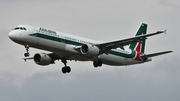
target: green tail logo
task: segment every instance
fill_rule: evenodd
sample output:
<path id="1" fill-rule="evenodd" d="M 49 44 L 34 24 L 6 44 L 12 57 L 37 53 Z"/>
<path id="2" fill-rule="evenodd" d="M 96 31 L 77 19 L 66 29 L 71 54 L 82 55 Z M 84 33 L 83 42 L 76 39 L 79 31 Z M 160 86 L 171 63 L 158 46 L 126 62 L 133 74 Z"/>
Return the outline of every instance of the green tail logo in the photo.
<path id="1" fill-rule="evenodd" d="M 145 43 L 146 39 L 142 40 L 141 42 L 137 42 L 130 44 L 129 48 L 132 50 L 133 50 L 137 53 L 136 54 L 134 59 L 140 61 L 142 61 L 141 56 L 144 52 L 145 50 Z M 147 30 L 147 24 L 142 23 L 140 27 L 135 36 L 137 36 L 141 35 L 146 34 Z"/>
<path id="2" fill-rule="evenodd" d="M 145 39 L 140 42 L 138 42 L 130 44 L 129 48 L 138 52 L 144 53 L 145 49 L 145 42 L 146 40 Z M 147 30 L 147 24 L 142 23 L 140 27 L 135 36 L 137 36 L 141 35 L 146 34 Z"/>

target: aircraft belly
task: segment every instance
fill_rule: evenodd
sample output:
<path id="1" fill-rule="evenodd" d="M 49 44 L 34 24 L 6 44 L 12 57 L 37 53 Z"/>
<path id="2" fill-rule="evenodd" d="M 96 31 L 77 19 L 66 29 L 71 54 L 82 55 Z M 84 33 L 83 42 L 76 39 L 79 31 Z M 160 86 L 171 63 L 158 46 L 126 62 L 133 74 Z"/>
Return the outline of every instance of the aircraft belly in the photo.
<path id="1" fill-rule="evenodd" d="M 61 56 L 62 57 L 66 58 L 70 60 L 74 60 L 83 61 L 88 61 L 92 60 L 92 57 L 89 57 L 82 54 L 76 50 L 75 51 L 75 46 L 74 45 L 70 45 L 66 44 L 64 48 L 64 53 L 62 54 L 58 52 L 57 54 Z"/>
<path id="2" fill-rule="evenodd" d="M 129 65 L 135 64 L 142 63 L 141 61 L 137 61 L 131 58 L 127 58 L 113 55 L 108 54 L 110 55 L 103 54 L 105 55 L 101 55 L 100 58 L 104 64 L 116 66 L 120 66 Z"/>
<path id="3" fill-rule="evenodd" d="M 100 55 L 100 59 L 103 63 L 104 64 L 116 66 L 120 66 L 125 64 L 122 62 L 121 61 L 120 57 L 118 56 L 116 56 L 108 54 L 109 55 L 104 54 L 102 55 Z"/>

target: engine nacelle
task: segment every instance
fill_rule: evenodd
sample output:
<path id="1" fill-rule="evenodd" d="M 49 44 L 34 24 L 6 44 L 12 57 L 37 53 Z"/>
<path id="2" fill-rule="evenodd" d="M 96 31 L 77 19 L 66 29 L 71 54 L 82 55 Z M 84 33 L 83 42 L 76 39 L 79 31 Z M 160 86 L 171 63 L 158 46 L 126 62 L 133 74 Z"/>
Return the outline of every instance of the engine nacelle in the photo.
<path id="1" fill-rule="evenodd" d="M 44 65 L 48 65 L 52 63 L 52 60 L 50 56 L 46 54 L 40 53 L 38 53 L 34 55 L 34 62 L 39 65 L 46 66 Z"/>
<path id="2" fill-rule="evenodd" d="M 89 45 L 90 44 L 85 44 L 81 46 L 80 50 L 82 54 L 90 56 L 97 56 L 99 54 L 100 50 L 97 46 Z"/>

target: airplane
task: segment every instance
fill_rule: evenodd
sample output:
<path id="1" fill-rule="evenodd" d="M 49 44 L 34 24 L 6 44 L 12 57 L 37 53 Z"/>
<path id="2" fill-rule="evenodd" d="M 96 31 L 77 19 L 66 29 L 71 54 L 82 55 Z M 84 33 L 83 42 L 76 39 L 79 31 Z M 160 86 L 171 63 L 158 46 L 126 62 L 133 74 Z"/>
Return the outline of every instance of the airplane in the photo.
<path id="1" fill-rule="evenodd" d="M 67 60 L 84 61 L 92 61 L 94 67 L 101 67 L 103 63 L 104 64 L 114 66 L 124 66 L 138 64 L 148 62 L 152 60 L 152 57 L 161 55 L 173 52 L 174 51 L 166 51 L 149 54 L 145 54 L 145 46 L 146 40 L 148 37 L 164 33 L 166 33 L 166 29 L 165 31 L 158 31 L 154 33 L 146 34 L 147 30 L 147 24 L 143 23 L 142 23 L 140 27 L 134 37 L 119 40 L 110 42 L 102 42 L 89 39 L 61 32 L 57 32 L 57 31 L 35 26 L 25 25 L 19 25 L 9 32 L 9 38 L 13 41 L 21 45 L 25 46 L 26 50 L 26 53 L 24 53 L 25 58 L 22 58 L 26 61 L 27 60 L 33 59 L 36 64 L 43 66 L 54 64 L 56 60 L 61 60 L 61 61 L 64 65 L 64 67 L 62 67 L 62 73 L 69 73 L 71 72 L 71 68 L 67 64 Z M 51 53 L 37 53 L 32 57 L 30 57 L 29 50 L 30 47 L 48 51 Z"/>

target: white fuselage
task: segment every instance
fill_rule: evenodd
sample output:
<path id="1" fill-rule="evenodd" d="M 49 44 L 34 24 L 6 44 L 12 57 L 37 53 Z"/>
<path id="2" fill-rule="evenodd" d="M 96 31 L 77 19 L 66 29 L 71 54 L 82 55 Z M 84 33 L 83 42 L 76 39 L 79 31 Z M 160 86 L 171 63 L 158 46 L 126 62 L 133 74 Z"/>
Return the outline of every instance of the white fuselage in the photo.
<path id="1" fill-rule="evenodd" d="M 140 63 L 142 63 L 142 61 L 138 61 L 134 59 L 136 52 L 132 50 L 128 49 L 129 50 L 123 50 L 119 48 L 117 49 L 113 49 L 107 54 L 102 54 L 97 57 L 89 56 L 87 56 L 83 54 L 76 49 L 77 48 L 84 44 L 88 44 L 95 45 L 101 43 L 101 42 L 88 39 L 60 32 L 49 30 L 40 27 L 36 27 L 27 25 L 21 25 L 17 27 L 24 27 L 27 29 L 25 30 L 13 30 L 9 33 L 9 37 L 15 42 L 19 44 L 24 45 L 28 44 L 31 47 L 48 51 L 55 53 L 59 56 L 62 57 L 68 58 L 69 60 L 88 61 L 93 61 L 97 59 L 98 58 L 102 60 L 103 64 L 119 66 L 122 65 L 130 65 Z"/>

